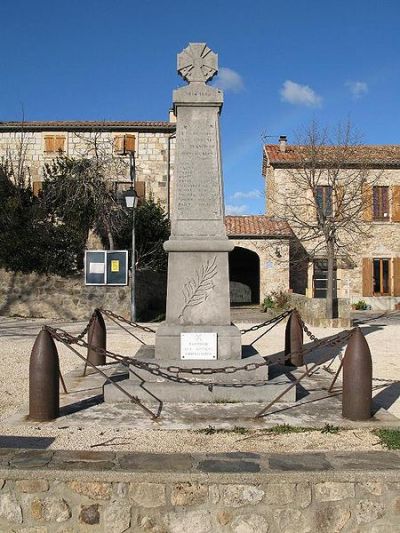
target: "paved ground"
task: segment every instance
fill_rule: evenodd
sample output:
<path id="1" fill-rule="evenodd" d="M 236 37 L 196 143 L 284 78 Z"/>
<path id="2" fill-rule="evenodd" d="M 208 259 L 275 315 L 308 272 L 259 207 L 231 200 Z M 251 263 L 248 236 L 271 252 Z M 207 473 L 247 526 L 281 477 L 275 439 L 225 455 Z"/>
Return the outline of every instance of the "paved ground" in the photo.
<path id="1" fill-rule="evenodd" d="M 34 439 L 38 435 L 51 440 L 49 446 L 54 449 L 87 449 L 93 446 L 97 448 L 129 450 L 177 452 L 185 450 L 194 451 L 277 451 L 331 449 L 363 450 L 380 448 L 378 438 L 368 429 L 380 425 L 397 426 L 400 413 L 400 364 L 398 346 L 400 326 L 390 319 L 374 320 L 364 324 L 362 329 L 370 346 L 374 363 L 375 419 L 353 430 L 341 417 L 340 396 L 328 397 L 326 390 L 332 376 L 322 369 L 299 388 L 298 402 L 294 405 L 277 405 L 262 419 L 255 423 L 253 417 L 264 405 L 249 403 L 243 406 L 232 404 L 211 406 L 206 405 L 164 406 L 162 421 L 152 422 L 137 408 L 122 406 L 106 406 L 101 403 L 101 381 L 79 381 L 78 377 L 82 369 L 81 362 L 63 346 L 59 346 L 61 366 L 70 388 L 72 379 L 74 391 L 72 396 L 61 395 L 64 406 L 69 405 L 69 415 L 64 407 L 63 416 L 53 423 L 35 424 L 26 420 L 27 406 L 29 354 L 35 338 L 45 320 L 25 320 L 17 318 L 0 318 L 0 432 L 6 440 L 0 446 L 7 446 L 7 441 L 18 447 L 21 438 Z M 255 346 L 264 355 L 281 354 L 283 349 L 284 327 L 283 322 L 260 339 L 263 329 L 246 334 L 244 341 Z M 139 345 L 138 341 L 116 326 L 107 322 L 108 349 L 132 356 Z M 299 434 L 272 435 L 264 432 L 267 426 L 285 424 L 314 428 Z M 346 345 L 339 345 L 319 353 L 327 364 L 333 359 L 332 369 L 337 368 L 339 354 L 343 354 Z M 249 310 L 234 310 L 233 319 L 240 327 L 247 327 L 256 321 Z M 83 329 L 85 323 L 50 321 L 54 325 L 61 326 L 75 335 Z M 335 435 L 315 431 L 315 427 L 322 429 L 326 423 L 336 426 L 345 426 L 344 430 Z M 310 328 L 320 338 L 335 334 L 338 330 L 323 328 Z M 149 343 L 154 339 L 151 334 L 139 332 L 138 336 Z M 265 314 L 257 315 L 257 321 L 265 321 Z M 220 427 L 231 432 L 213 432 Z M 241 430 L 249 432 L 241 435 Z M 210 433 L 205 431 L 209 425 Z"/>

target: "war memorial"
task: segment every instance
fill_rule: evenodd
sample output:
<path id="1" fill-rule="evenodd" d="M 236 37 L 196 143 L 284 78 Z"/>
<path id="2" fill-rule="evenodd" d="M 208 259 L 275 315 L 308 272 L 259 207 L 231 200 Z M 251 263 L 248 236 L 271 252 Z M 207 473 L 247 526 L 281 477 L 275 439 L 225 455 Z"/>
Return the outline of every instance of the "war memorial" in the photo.
<path id="1" fill-rule="evenodd" d="M 27 449 L 7 448 L 1 450 L 0 497 L 0 530 L 48 533 L 66 531 L 184 533 L 234 532 L 238 533 L 334 531 L 398 531 L 400 458 L 398 452 L 344 452 L 340 449 L 303 454 L 294 449 L 284 453 L 260 453 L 256 446 L 239 452 L 232 448 L 220 453 L 207 449 L 202 453 L 163 449 L 120 451 L 117 436 L 107 437 L 108 431 L 128 427 L 132 445 L 136 433 L 147 433 L 149 441 L 161 442 L 163 433 L 185 434 L 181 446 L 197 432 L 206 439 L 223 431 L 242 443 L 264 434 L 274 438 L 273 428 L 336 432 L 335 428 L 398 427 L 398 419 L 383 409 L 375 408 L 372 400 L 373 372 L 370 348 L 359 326 L 320 338 L 309 329 L 296 309 L 290 309 L 242 330 L 231 321 L 228 257 L 233 246 L 225 231 L 219 118 L 223 107 L 223 92 L 209 83 L 218 71 L 218 55 L 204 43 L 190 43 L 177 57 L 177 72 L 187 83 L 173 92 L 173 106 L 177 118 L 175 175 L 172 192 L 171 236 L 164 246 L 168 254 L 168 289 L 165 321 L 157 326 L 133 322 L 106 309 L 96 309 L 85 328 L 77 334 L 56 325 L 43 325 L 30 354 L 29 407 L 9 419 L 10 427 L 35 427 L 38 435 L 27 442 Z M 52 433 L 73 428 L 88 434 L 86 449 L 52 447 Z M 275 328 L 281 332 L 281 350 L 266 355 L 254 346 L 261 338 L 268 344 L 268 333 Z M 76 355 L 78 366 L 64 376 L 62 359 L 66 352 Z M 127 340 L 115 345 L 108 332 L 117 325 Z M 96 443 L 88 438 L 96 428 Z"/>

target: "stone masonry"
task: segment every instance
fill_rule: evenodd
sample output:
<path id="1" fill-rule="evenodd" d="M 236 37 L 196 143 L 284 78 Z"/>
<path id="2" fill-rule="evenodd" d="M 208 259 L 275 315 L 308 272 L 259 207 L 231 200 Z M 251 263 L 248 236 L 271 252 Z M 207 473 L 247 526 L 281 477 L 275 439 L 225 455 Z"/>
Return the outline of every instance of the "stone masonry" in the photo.
<path id="1" fill-rule="evenodd" d="M 400 508 L 399 455 L 395 452 L 278 454 L 236 453 L 202 455 L 178 454 L 155 454 L 101 451 L 3 450 L 0 455 L 0 530 L 9 532 L 54 533 L 81 531 L 116 533 L 130 532 L 175 533 L 313 533 L 399 531 Z"/>
<path id="2" fill-rule="evenodd" d="M 145 183 L 145 194 L 147 198 L 151 196 L 160 201 L 165 210 L 169 212 L 170 194 L 170 184 L 173 174 L 175 146 L 175 122 L 27 122 L 23 123 L 13 122 L 0 122 L 0 157 L 9 157 L 15 164 L 19 158 L 18 154 L 22 149 L 24 161 L 33 184 L 39 184 L 43 179 L 43 169 L 45 164 L 50 162 L 57 156 L 57 152 L 46 152 L 45 137 L 54 136 L 62 138 L 63 154 L 73 158 L 87 157 L 94 154 L 94 144 L 96 143 L 102 156 L 111 159 L 112 179 L 122 181 L 129 180 L 129 156 L 115 152 L 115 139 L 124 135 L 132 135 L 135 139 L 136 180 Z"/>

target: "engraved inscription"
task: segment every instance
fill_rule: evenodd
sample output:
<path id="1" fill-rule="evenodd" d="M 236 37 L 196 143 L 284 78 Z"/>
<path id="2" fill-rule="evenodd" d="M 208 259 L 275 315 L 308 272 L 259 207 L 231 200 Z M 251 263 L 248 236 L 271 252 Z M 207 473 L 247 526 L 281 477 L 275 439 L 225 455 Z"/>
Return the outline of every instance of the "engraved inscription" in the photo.
<path id="1" fill-rule="evenodd" d="M 186 124 L 181 128 L 179 138 L 179 159 L 177 167 L 176 213 L 178 218 L 185 219 L 218 219 L 222 216 L 221 195 L 219 175 L 219 164 L 217 152 L 217 131 L 216 124 L 206 118 L 202 119 L 197 118 L 194 124 Z"/>

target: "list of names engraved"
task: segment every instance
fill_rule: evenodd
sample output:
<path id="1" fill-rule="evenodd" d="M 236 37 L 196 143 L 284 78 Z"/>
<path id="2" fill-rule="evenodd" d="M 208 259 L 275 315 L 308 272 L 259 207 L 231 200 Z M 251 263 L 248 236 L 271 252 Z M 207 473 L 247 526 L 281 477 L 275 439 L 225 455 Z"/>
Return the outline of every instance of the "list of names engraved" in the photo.
<path id="1" fill-rule="evenodd" d="M 179 154 L 177 154 L 177 165 L 176 174 L 177 178 L 176 199 L 176 210 L 177 218 L 184 219 L 200 220 L 205 219 L 218 219 L 222 217 L 221 200 L 221 182 L 219 172 L 219 155 L 217 117 L 208 116 L 204 117 L 195 116 L 193 120 L 185 120 L 178 133 L 177 145 L 179 146 Z"/>

